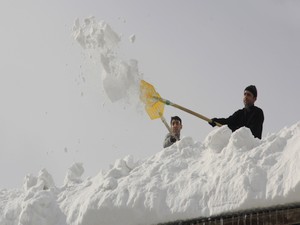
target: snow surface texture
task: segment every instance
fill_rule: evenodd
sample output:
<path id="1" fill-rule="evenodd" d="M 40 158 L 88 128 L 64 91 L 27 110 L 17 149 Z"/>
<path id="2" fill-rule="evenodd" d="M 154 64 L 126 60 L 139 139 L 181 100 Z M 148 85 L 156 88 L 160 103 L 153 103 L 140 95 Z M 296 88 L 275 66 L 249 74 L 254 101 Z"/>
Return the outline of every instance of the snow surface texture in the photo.
<path id="1" fill-rule="evenodd" d="M 102 72 L 102 79 L 103 87 L 109 99 L 113 102 L 123 99 L 128 98 L 130 103 L 138 104 L 139 100 L 139 87 L 142 77 L 138 70 L 138 61 L 133 59 L 132 59 L 127 62 L 118 56 L 118 45 L 121 40 L 121 36 L 116 33 L 109 25 L 103 21 L 97 22 L 94 17 L 84 19 L 84 24 L 81 25 L 79 19 L 76 20 L 73 29 L 73 37 L 81 46 L 84 50 L 92 49 L 96 51 L 100 54 L 101 63 L 103 71 Z M 131 35 L 129 39 L 132 44 L 135 40 L 135 35 Z"/>
<path id="2" fill-rule="evenodd" d="M 191 137 L 186 137 L 145 160 L 135 161 L 131 155 L 117 161 L 108 171 L 101 171 L 94 177 L 84 180 L 80 179 L 84 170 L 81 163 L 73 164 L 67 172 L 64 187 L 56 187 L 51 176 L 46 170 L 42 170 L 37 177 L 28 174 L 24 180 L 23 190 L 0 190 L 0 224 L 19 225 L 90 225 L 94 224 L 109 225 L 133 225 L 152 224 L 185 218 L 206 217 L 222 213 L 296 202 L 300 202 L 300 150 L 300 122 L 288 128 L 284 128 L 276 134 L 269 135 L 261 140 L 254 138 L 248 128 L 242 128 L 233 133 L 225 126 L 213 130 L 202 143 L 193 141 Z"/>

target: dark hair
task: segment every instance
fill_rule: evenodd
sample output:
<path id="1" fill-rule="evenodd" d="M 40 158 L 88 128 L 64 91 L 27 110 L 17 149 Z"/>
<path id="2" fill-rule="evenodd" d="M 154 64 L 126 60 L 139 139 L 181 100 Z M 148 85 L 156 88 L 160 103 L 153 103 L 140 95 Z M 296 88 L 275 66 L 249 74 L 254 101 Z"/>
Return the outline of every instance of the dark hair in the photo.
<path id="1" fill-rule="evenodd" d="M 257 90 L 255 86 L 253 85 L 249 85 L 251 86 L 246 87 L 244 91 L 246 91 L 246 90 L 252 93 L 254 97 L 257 97 Z"/>
<path id="2" fill-rule="evenodd" d="M 181 118 L 177 116 L 173 116 L 172 118 L 171 116 L 171 123 L 170 121 L 171 125 L 173 120 L 177 120 L 181 122 L 179 123 L 182 124 L 182 122 Z"/>

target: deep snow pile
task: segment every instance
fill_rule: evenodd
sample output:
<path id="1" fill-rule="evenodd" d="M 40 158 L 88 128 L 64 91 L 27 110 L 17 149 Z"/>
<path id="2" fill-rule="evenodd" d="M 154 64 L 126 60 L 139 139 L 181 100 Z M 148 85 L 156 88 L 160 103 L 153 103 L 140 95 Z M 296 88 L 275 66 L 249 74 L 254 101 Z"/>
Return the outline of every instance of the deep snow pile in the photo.
<path id="1" fill-rule="evenodd" d="M 132 156 L 117 160 L 109 171 L 101 171 L 94 177 L 84 180 L 80 179 L 84 170 L 80 163 L 74 164 L 66 174 L 65 185 L 61 187 L 56 187 L 50 175 L 46 170 L 42 170 L 37 177 L 28 174 L 24 180 L 23 190 L 0 190 L 0 224 L 21 225 L 37 224 L 42 225 L 66 224 L 79 225 L 99 224 L 106 225 L 153 224 L 172 220 L 208 216 L 246 209 L 264 207 L 296 202 L 300 202 L 300 122 L 288 128 L 284 128 L 276 134 L 272 134 L 260 140 L 254 138 L 248 128 L 242 128 L 233 133 L 226 127 L 217 128 L 210 133 L 203 143 L 193 141 L 191 137 L 186 137 L 168 148 L 161 150 L 150 158 L 140 161 L 134 161 Z"/>

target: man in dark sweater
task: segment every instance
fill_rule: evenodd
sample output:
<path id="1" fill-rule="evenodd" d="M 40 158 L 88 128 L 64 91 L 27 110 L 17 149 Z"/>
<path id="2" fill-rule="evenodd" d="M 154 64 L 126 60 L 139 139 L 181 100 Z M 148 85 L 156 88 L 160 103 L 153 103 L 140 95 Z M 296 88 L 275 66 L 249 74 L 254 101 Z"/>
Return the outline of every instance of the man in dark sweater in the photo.
<path id="1" fill-rule="evenodd" d="M 244 108 L 237 111 L 232 115 L 227 118 L 216 118 L 210 119 L 213 121 L 208 123 L 213 127 L 217 125 L 216 124 L 215 122 L 219 123 L 223 125 L 228 125 L 228 126 L 232 131 L 233 132 L 238 129 L 244 126 L 249 128 L 254 136 L 255 137 L 261 139 L 264 119 L 264 115 L 262 110 L 258 107 L 254 106 L 254 104 L 257 98 L 257 90 L 255 86 L 253 85 L 249 85 L 251 86 L 246 87 L 244 91 L 244 96 L 243 100 L 244 104 Z"/>
<path id="2" fill-rule="evenodd" d="M 163 145 L 164 148 L 171 146 L 174 143 L 179 140 L 180 140 L 180 132 L 182 128 L 182 123 L 181 119 L 177 116 L 173 116 L 175 117 L 171 117 L 171 122 L 170 122 L 172 133 L 168 133 L 165 138 Z"/>

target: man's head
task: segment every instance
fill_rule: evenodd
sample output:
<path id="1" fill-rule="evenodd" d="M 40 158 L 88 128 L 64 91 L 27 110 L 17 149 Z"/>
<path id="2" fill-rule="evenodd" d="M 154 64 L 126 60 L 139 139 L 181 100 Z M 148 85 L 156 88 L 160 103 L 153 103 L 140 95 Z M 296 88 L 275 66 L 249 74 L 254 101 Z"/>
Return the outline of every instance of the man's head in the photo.
<path id="1" fill-rule="evenodd" d="M 173 116 L 175 117 L 171 117 L 171 123 L 170 121 L 172 132 L 175 134 L 180 135 L 180 132 L 182 128 L 182 123 L 181 119 L 177 116 Z"/>
<path id="2" fill-rule="evenodd" d="M 249 107 L 253 105 L 254 105 L 255 102 L 257 98 L 257 90 L 255 86 L 253 85 L 249 85 L 251 86 L 246 87 L 244 91 L 244 96 L 243 100 L 245 107 Z"/>

